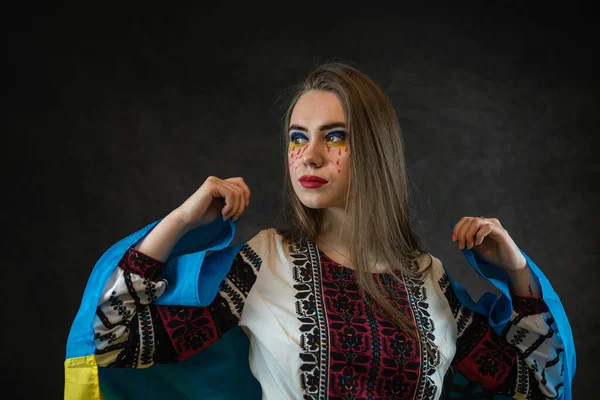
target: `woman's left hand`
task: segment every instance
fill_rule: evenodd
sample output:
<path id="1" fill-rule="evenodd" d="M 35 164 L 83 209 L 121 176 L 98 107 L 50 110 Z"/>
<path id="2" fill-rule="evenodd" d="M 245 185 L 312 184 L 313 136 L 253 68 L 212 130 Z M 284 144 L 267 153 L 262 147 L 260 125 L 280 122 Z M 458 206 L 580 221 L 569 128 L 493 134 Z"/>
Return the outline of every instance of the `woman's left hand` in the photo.
<path id="1" fill-rule="evenodd" d="M 458 241 L 458 245 L 461 250 L 465 248 L 473 249 L 481 258 L 487 262 L 503 269 L 508 273 L 521 271 L 525 269 L 527 265 L 526 259 L 520 251 L 514 241 L 496 218 L 470 217 L 465 216 L 454 227 L 452 233 L 452 241 Z"/>

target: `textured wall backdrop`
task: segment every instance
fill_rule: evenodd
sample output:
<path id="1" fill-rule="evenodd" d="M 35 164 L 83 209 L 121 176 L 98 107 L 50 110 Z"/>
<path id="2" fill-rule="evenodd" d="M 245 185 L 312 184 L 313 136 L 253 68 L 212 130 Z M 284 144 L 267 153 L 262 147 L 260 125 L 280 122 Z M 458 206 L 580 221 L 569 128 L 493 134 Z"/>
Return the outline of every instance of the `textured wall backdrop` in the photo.
<path id="1" fill-rule="evenodd" d="M 477 295 L 488 288 L 472 273 L 451 237 L 450 223 L 465 215 L 498 217 L 516 241 L 547 274 L 563 301 L 572 324 L 578 352 L 578 369 L 574 384 L 575 399 L 591 398 L 598 356 L 598 241 L 599 167 L 592 139 L 599 122 L 592 49 L 597 28 L 585 19 L 589 10 L 571 8 L 551 11 L 521 6 L 479 8 L 353 8 L 342 2 L 313 6 L 308 3 L 285 4 L 289 11 L 231 5 L 190 8 L 96 9 L 26 10 L 13 15 L 5 14 L 5 66 L 9 67 L 4 94 L 12 106 L 2 111 L 8 122 L 4 131 L 4 231 L 9 239 L 3 277 L 2 382 L 22 385 L 17 398 L 61 398 L 65 342 L 88 276 L 97 259 L 112 243 L 170 212 L 196 190 L 210 174 L 222 177 L 243 176 L 253 192 L 251 205 L 240 221 L 236 240 L 247 239 L 276 220 L 281 204 L 282 166 L 279 93 L 303 77 L 316 62 L 337 58 L 351 62 L 381 83 L 393 99 L 403 130 L 418 226 L 428 250 L 442 259 L 454 276 Z"/>

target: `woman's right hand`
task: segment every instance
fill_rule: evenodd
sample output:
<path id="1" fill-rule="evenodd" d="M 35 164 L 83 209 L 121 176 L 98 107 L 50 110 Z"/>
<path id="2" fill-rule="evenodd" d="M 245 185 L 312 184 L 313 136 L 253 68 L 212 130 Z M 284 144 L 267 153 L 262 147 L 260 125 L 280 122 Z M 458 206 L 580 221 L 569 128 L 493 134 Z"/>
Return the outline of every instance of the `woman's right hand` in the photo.
<path id="1" fill-rule="evenodd" d="M 224 221 L 232 217 L 234 222 L 240 217 L 249 203 L 251 192 L 242 177 L 236 177 L 223 180 L 214 176 L 209 176 L 196 192 L 193 194 L 182 204 L 176 210 L 179 216 L 188 229 L 192 229 L 209 224 L 222 216 Z"/>

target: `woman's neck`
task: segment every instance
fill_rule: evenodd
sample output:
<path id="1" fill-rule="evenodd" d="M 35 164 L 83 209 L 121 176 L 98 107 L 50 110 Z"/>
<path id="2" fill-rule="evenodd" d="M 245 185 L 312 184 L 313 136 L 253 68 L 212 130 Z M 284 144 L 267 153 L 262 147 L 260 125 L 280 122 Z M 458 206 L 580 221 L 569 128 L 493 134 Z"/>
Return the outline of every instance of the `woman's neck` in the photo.
<path id="1" fill-rule="evenodd" d="M 351 237 L 351 222 L 343 208 L 332 207 L 323 210 L 323 217 L 320 232 L 317 238 L 317 246 L 327 254 L 330 258 L 347 267 L 352 269 L 354 268 L 350 257 Z M 386 267 L 381 263 L 377 263 L 373 270 L 385 270 Z M 375 257 L 373 256 L 371 258 L 375 263 Z"/>
<path id="2" fill-rule="evenodd" d="M 344 209 L 342 208 L 332 207 L 323 210 L 323 217 L 320 231 L 316 243 L 328 256 L 343 265 L 352 268 L 350 256 L 350 222 Z"/>
<path id="3" fill-rule="evenodd" d="M 323 215 L 320 232 L 318 236 L 318 240 L 325 243 L 333 246 L 340 251 L 343 250 L 348 250 L 350 245 L 350 222 L 347 217 L 346 211 L 342 208 L 332 207 L 323 210 Z"/>

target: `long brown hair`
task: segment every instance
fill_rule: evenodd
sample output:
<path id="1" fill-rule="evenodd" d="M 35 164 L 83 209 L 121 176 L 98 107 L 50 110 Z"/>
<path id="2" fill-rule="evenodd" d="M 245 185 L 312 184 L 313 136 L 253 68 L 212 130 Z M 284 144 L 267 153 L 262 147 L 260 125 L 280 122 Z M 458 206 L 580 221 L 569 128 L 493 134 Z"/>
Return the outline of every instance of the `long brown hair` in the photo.
<path id="1" fill-rule="evenodd" d="M 283 118 L 285 153 L 287 157 L 288 129 L 292 112 L 300 96 L 311 90 L 329 91 L 337 95 L 345 112 L 350 151 L 349 189 L 346 195 L 346 213 L 349 218 L 350 244 L 350 256 L 362 294 L 374 300 L 400 329 L 413 336 L 414 325 L 408 318 L 396 309 L 381 290 L 369 264 L 369 256 L 376 257 L 376 261 L 394 267 L 384 271 L 399 279 L 394 270 L 413 276 L 422 277 L 431 267 L 432 261 L 429 256 L 429 265 L 420 268 L 418 261 L 425 253 L 421 247 L 421 242 L 412 225 L 410 213 L 408 182 L 400 127 L 392 102 L 380 86 L 364 73 L 345 63 L 336 61 L 322 64 L 313 69 L 303 81 L 292 88 L 291 99 Z M 283 205 L 291 210 L 290 228 L 280 233 L 290 243 L 311 239 L 315 242 L 320 232 L 322 220 L 322 210 L 308 208 L 302 204 L 292 187 L 287 158 L 284 162 L 285 174 L 284 181 L 286 200 Z"/>

